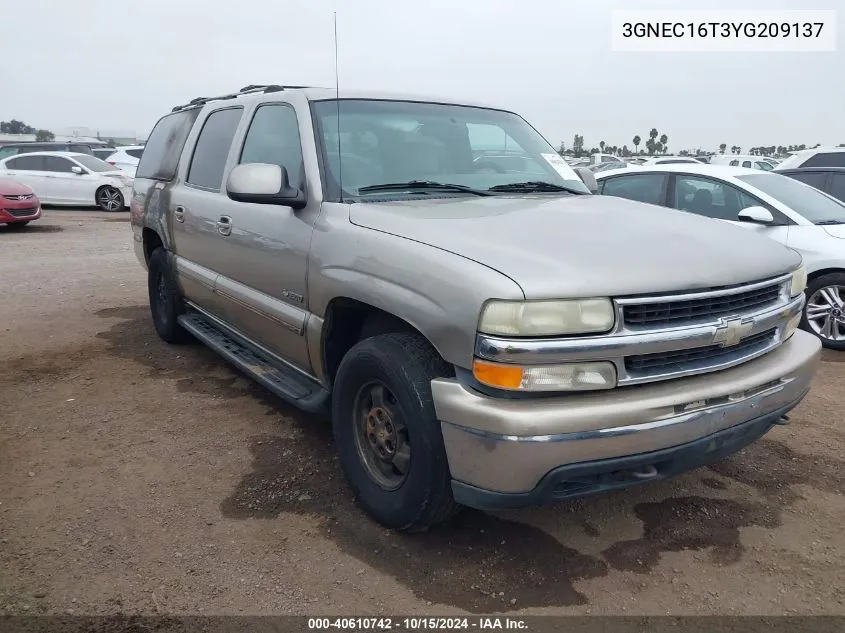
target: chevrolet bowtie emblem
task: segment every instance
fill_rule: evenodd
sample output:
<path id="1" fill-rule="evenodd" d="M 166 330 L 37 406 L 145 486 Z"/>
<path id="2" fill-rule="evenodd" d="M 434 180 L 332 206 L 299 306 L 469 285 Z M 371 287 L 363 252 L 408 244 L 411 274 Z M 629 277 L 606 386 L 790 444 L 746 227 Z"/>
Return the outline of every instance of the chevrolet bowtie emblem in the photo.
<path id="1" fill-rule="evenodd" d="M 722 318 L 713 338 L 713 344 L 719 345 L 723 347 L 728 347 L 736 345 L 745 337 L 750 333 L 754 325 L 754 319 L 748 319 L 744 320 L 739 317 L 732 317 L 730 318 Z"/>

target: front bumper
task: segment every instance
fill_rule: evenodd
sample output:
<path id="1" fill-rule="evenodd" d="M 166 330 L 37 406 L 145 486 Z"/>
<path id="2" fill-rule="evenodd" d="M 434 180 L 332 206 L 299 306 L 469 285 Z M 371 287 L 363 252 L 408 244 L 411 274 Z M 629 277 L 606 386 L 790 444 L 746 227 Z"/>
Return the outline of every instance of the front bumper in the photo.
<path id="1" fill-rule="evenodd" d="M 733 452 L 762 435 L 805 396 L 821 357 L 818 338 L 799 330 L 785 344 L 761 357 L 731 369 L 644 386 L 634 386 L 554 398 L 509 400 L 487 397 L 464 386 L 452 378 L 431 381 L 435 405 L 442 431 L 457 501 L 480 508 L 513 507 L 586 494 L 669 476 L 707 463 Z"/>
<path id="2" fill-rule="evenodd" d="M 40 204 L 35 210 L 35 211 L 27 215 L 21 215 L 22 212 L 29 208 L 20 208 L 0 209 L 0 223 L 9 224 L 32 221 L 40 218 L 42 214 Z"/>

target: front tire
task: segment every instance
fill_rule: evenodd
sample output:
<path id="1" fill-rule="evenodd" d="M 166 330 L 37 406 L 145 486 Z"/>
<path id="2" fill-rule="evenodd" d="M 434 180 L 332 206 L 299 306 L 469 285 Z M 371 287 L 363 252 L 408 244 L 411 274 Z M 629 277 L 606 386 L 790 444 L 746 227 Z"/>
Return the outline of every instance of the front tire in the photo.
<path id="1" fill-rule="evenodd" d="M 162 340 L 174 344 L 184 342 L 189 338 L 189 334 L 179 324 L 177 319 L 184 311 L 184 303 L 179 292 L 167 252 L 163 247 L 157 247 L 151 255 L 148 264 L 148 292 L 152 319 L 157 333 Z"/>
<path id="2" fill-rule="evenodd" d="M 374 336 L 359 342 L 344 356 L 335 379 L 332 404 L 333 431 L 341 465 L 356 498 L 366 512 L 381 524 L 391 529 L 420 531 L 448 518 L 457 508 L 451 493 L 451 479 L 440 425 L 436 416 L 430 385 L 431 379 L 449 374 L 448 366 L 424 338 L 417 334 L 392 333 Z"/>
<path id="3" fill-rule="evenodd" d="M 122 193 L 117 188 L 110 186 L 104 186 L 97 190 L 96 197 L 97 206 L 104 211 L 110 212 L 121 211 L 124 207 L 124 201 Z"/>
<path id="4" fill-rule="evenodd" d="M 811 280 L 807 287 L 806 294 L 807 299 L 802 317 L 801 328 L 816 335 L 821 341 L 824 347 L 837 350 L 845 350 L 845 273 L 831 273 Z"/>

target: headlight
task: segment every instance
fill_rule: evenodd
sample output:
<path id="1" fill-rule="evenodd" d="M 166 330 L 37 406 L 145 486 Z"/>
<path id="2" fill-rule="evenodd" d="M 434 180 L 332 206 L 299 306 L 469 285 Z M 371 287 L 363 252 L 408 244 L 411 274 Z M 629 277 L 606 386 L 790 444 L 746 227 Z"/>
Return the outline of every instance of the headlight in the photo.
<path id="1" fill-rule="evenodd" d="M 555 365 L 545 365 L 521 366 L 488 362 L 476 359 L 473 364 L 473 376 L 482 384 L 499 389 L 511 391 L 539 392 L 558 391 L 581 391 L 615 388 L 617 380 L 615 366 L 609 362 L 586 362 Z"/>
<path id="2" fill-rule="evenodd" d="M 533 336 L 544 336 L 606 332 L 612 328 L 615 320 L 613 306 L 608 298 L 591 298 L 593 299 L 534 301 L 521 302 L 515 301 L 489 301 L 482 310 L 479 322 L 479 332 L 496 335 Z"/>
<path id="3" fill-rule="evenodd" d="M 790 297 L 796 297 L 805 291 L 807 284 L 807 274 L 805 266 L 803 264 L 793 272 L 790 289 Z"/>

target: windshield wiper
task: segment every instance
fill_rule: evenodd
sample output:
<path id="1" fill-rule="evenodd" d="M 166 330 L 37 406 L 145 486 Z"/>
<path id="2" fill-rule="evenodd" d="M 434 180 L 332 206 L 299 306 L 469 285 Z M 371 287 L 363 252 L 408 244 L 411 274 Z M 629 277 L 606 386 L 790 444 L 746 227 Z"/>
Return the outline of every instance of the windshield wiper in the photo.
<path id="1" fill-rule="evenodd" d="M 837 220 L 824 220 L 817 222 L 814 224 L 819 225 L 838 225 L 845 224 L 845 221 Z"/>
<path id="2" fill-rule="evenodd" d="M 582 195 L 586 193 L 573 188 L 542 181 L 528 181 L 498 185 L 489 188 L 489 191 L 512 192 L 566 192 L 578 195 Z"/>
<path id="3" fill-rule="evenodd" d="M 445 191 L 467 193 L 479 196 L 491 196 L 489 192 L 457 184 L 442 183 L 434 181 L 429 181 L 415 180 L 402 183 L 387 183 L 364 186 L 358 189 L 358 193 L 370 193 L 396 191 L 427 190 Z"/>

